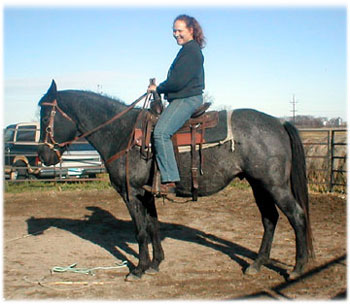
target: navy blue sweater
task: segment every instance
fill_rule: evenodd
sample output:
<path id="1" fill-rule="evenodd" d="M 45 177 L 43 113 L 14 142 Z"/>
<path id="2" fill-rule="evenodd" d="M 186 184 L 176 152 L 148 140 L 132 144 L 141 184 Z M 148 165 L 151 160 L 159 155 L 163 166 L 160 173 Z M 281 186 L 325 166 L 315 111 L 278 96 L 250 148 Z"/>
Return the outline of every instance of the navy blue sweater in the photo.
<path id="1" fill-rule="evenodd" d="M 157 90 L 158 94 L 164 93 L 166 99 L 170 102 L 175 99 L 189 97 L 203 94 L 204 84 L 204 70 L 203 65 L 204 59 L 199 45 L 195 40 L 191 40 L 182 46 L 170 68 L 166 80 L 158 85 Z"/>

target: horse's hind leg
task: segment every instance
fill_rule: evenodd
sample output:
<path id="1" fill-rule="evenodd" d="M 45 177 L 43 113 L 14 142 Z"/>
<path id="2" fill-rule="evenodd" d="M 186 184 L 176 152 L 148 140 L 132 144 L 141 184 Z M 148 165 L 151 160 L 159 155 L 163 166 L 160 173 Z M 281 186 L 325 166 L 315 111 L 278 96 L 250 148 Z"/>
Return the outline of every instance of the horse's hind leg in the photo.
<path id="1" fill-rule="evenodd" d="M 247 274 L 255 274 L 259 272 L 262 265 L 269 262 L 270 253 L 272 245 L 273 238 L 276 226 L 278 221 L 279 215 L 274 203 L 273 199 L 269 193 L 262 187 L 256 183 L 250 181 L 256 202 L 261 213 L 264 230 L 263 238 L 259 250 L 258 255 L 253 264 L 248 267 L 245 272 Z"/>
<path id="2" fill-rule="evenodd" d="M 298 204 L 290 190 L 289 185 L 284 187 L 274 187 L 272 193 L 273 196 L 277 205 L 287 217 L 290 223 L 294 230 L 296 238 L 296 264 L 291 274 L 290 272 L 290 278 L 294 278 L 300 275 L 303 271 L 308 261 L 307 238 L 307 227 L 306 216 L 302 207 Z"/>

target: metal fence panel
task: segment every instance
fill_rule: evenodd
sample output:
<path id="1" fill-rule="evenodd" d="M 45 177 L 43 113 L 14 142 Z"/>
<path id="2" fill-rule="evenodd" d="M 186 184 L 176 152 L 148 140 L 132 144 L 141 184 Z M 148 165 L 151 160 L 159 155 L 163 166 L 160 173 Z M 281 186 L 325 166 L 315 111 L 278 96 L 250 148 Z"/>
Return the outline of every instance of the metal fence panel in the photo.
<path id="1" fill-rule="evenodd" d="M 322 185 L 324 186 L 326 191 L 332 191 L 340 189 L 341 191 L 346 192 L 347 178 L 346 162 L 347 156 L 347 129 L 339 128 L 300 128 L 299 132 L 302 138 L 303 143 L 306 156 L 308 180 L 309 184 Z"/>

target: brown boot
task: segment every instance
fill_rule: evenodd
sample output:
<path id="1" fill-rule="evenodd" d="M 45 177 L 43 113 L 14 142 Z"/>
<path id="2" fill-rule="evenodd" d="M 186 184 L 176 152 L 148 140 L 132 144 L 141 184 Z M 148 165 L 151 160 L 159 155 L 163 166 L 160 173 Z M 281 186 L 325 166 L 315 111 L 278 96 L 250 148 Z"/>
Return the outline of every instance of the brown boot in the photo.
<path id="1" fill-rule="evenodd" d="M 169 182 L 171 183 L 165 183 L 160 185 L 160 195 L 167 196 L 169 194 L 175 194 L 176 192 L 176 186 L 174 182 Z"/>
<path id="2" fill-rule="evenodd" d="M 171 182 L 172 183 L 168 183 L 160 184 L 159 186 L 159 190 L 157 190 L 153 189 L 153 187 L 149 185 L 146 185 L 142 186 L 143 189 L 153 194 L 161 196 L 165 196 L 169 194 L 175 194 L 175 191 L 176 187 L 175 183 Z"/>
<path id="3" fill-rule="evenodd" d="M 160 189 L 159 196 L 170 201 L 170 202 L 177 203 L 187 203 L 191 200 L 187 199 L 189 198 L 177 197 L 176 192 L 176 187 L 175 183 L 171 182 L 173 183 L 160 184 Z"/>

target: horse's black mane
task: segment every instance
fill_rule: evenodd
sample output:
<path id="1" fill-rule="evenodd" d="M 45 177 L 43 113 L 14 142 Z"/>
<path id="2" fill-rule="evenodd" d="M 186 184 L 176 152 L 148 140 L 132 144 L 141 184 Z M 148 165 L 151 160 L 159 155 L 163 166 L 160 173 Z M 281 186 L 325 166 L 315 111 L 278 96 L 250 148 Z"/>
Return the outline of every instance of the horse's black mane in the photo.
<path id="1" fill-rule="evenodd" d="M 66 93 L 76 95 L 82 95 L 97 102 L 105 102 L 116 103 L 116 102 L 122 105 L 127 106 L 127 104 L 119 98 L 111 96 L 105 93 L 101 94 L 92 91 L 86 90 L 78 90 L 68 89 L 70 90 L 66 90 L 58 91 L 58 94 L 62 93 L 64 94 Z M 40 106 L 42 102 L 50 97 L 51 96 L 45 96 L 48 94 L 46 94 L 39 100 L 38 105 Z"/>
<path id="2" fill-rule="evenodd" d="M 71 101 L 75 99 L 74 97 L 85 97 L 87 102 L 91 102 L 97 105 L 103 105 L 107 109 L 113 111 L 120 107 L 128 107 L 133 101 L 128 104 L 124 101 L 116 97 L 109 95 L 105 93 L 101 94 L 88 90 L 83 90 L 69 89 L 67 90 L 63 90 L 56 92 L 59 94 L 64 94 L 71 95 Z M 42 102 L 47 101 L 52 101 L 55 97 L 53 98 L 47 95 L 47 93 L 39 100 L 38 105 L 40 107 Z M 135 106 L 135 110 L 139 111 L 142 107 L 142 102 L 141 102 Z M 81 98 L 78 99 L 81 101 Z"/>
<path id="3" fill-rule="evenodd" d="M 127 104 L 119 98 L 108 95 L 104 93 L 102 94 L 87 90 L 64 90 L 62 91 L 57 92 L 60 93 L 67 93 L 76 94 L 87 97 L 95 102 L 110 102 L 115 104 L 116 102 L 122 105 L 128 106 L 127 105 Z"/>

